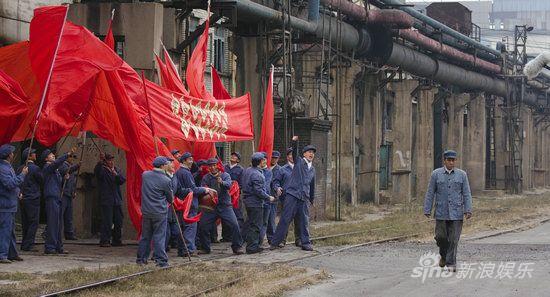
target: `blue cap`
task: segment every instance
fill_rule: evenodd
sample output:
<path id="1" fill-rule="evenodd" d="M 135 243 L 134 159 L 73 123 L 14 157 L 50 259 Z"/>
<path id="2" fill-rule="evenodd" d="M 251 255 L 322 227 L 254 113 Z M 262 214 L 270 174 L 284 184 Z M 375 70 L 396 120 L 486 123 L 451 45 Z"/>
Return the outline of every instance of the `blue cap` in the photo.
<path id="1" fill-rule="evenodd" d="M 206 163 L 208 165 L 214 165 L 218 163 L 218 159 L 216 158 L 211 158 L 207 160 Z"/>
<path id="2" fill-rule="evenodd" d="M 281 155 L 279 151 L 273 151 L 272 154 L 272 156 L 270 157 L 275 158 L 280 158 Z"/>
<path id="3" fill-rule="evenodd" d="M 174 155 L 180 152 L 178 149 L 174 149 L 169 152 L 173 155 Z"/>
<path id="4" fill-rule="evenodd" d="M 304 147 L 303 146 L 302 153 L 304 153 L 311 150 L 314 152 L 316 152 L 316 150 L 315 146 L 311 145 L 308 145 Z"/>
<path id="5" fill-rule="evenodd" d="M 190 152 L 186 152 L 182 154 L 179 160 L 179 161 L 183 163 L 185 160 L 193 156 L 192 155 Z"/>
<path id="6" fill-rule="evenodd" d="M 199 166 L 199 167 L 203 165 L 207 164 L 207 161 L 203 159 L 200 160 L 196 162 L 197 166 Z"/>
<path id="7" fill-rule="evenodd" d="M 453 150 L 446 150 L 443 154 L 444 159 L 453 158 L 451 159 L 456 159 L 457 157 L 457 152 Z"/>
<path id="8" fill-rule="evenodd" d="M 0 147 L 0 159 L 6 159 L 9 155 L 15 151 L 15 147 L 9 144 L 5 144 L 1 146 Z"/>
<path id="9" fill-rule="evenodd" d="M 161 167 L 161 166 L 169 164 L 173 159 L 163 156 L 159 156 L 154 159 L 153 164 L 154 167 L 157 168 Z"/>
<path id="10" fill-rule="evenodd" d="M 235 155 L 240 161 L 241 159 L 241 154 L 238 152 L 232 152 L 231 155 Z"/>
<path id="11" fill-rule="evenodd" d="M 41 161 L 44 161 L 52 152 L 51 150 L 47 149 L 46 149 L 42 152 L 41 157 Z"/>
<path id="12" fill-rule="evenodd" d="M 286 155 L 288 155 L 292 153 L 293 152 L 293 148 L 290 147 L 286 149 Z"/>
<path id="13" fill-rule="evenodd" d="M 36 150 L 34 149 L 28 148 L 28 147 L 23 150 L 22 157 L 25 159 L 29 156 L 34 153 L 36 153 Z"/>
<path id="14" fill-rule="evenodd" d="M 262 159 L 266 159 L 265 154 L 266 153 L 260 152 L 257 152 L 253 153 L 251 157 L 252 161 L 261 161 Z"/>

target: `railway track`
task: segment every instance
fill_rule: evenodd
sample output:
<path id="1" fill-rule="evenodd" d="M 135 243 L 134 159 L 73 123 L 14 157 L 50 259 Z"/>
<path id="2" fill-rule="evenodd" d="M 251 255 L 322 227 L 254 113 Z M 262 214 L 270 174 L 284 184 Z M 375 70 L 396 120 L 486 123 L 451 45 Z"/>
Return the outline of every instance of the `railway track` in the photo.
<path id="1" fill-rule="evenodd" d="M 204 257 L 188 262 L 177 264 L 164 268 L 158 268 L 150 269 L 126 275 L 116 277 L 79 286 L 41 295 L 41 297 L 45 297 L 58 296 L 75 293 L 85 290 L 97 288 L 137 277 L 166 269 L 172 269 L 178 267 L 182 267 L 197 263 L 209 262 L 223 259 L 235 256 L 232 254 L 223 254 L 214 256 Z M 347 246 L 323 253 L 311 254 L 307 254 L 301 257 L 289 260 L 274 262 L 274 264 L 285 264 L 296 263 L 305 260 L 334 254 L 358 247 L 365 246 L 392 241 L 401 240 L 415 237 L 423 233 L 414 233 L 396 237 L 386 238 L 381 240 L 371 241 L 353 245 Z M 342 233 L 311 238 L 312 242 L 317 242 L 325 240 L 347 236 L 351 236 L 374 231 L 393 228 L 395 226 L 386 226 L 386 227 Z M 199 296 L 224 288 L 229 287 L 250 276 L 245 275 L 213 287 L 194 293 L 188 296 Z M 69 242 L 66 244 L 81 245 L 97 245 L 97 243 L 73 242 Z M 428 222 L 430 221 L 422 221 L 413 224 L 419 224 Z M 263 272 L 268 271 L 269 269 L 260 271 Z"/>

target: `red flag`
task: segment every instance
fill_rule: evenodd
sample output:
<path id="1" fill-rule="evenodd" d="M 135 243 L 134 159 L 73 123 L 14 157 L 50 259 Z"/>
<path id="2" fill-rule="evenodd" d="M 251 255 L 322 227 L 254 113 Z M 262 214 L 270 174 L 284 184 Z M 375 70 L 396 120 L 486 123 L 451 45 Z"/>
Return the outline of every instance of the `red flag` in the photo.
<path id="1" fill-rule="evenodd" d="M 115 42 L 113 33 L 112 29 L 112 25 L 114 16 L 114 11 L 116 10 L 113 10 L 111 16 L 111 20 L 110 18 L 109 23 L 107 33 L 104 39 L 104 43 L 110 48 L 114 51 L 115 51 Z"/>
<path id="2" fill-rule="evenodd" d="M 274 138 L 274 117 L 273 94 L 273 71 L 274 73 L 273 67 L 271 68 L 266 97 L 263 116 L 262 121 L 262 126 L 261 135 L 258 147 L 258 151 L 265 152 L 267 153 L 268 166 L 270 166 L 271 155 L 273 150 Z"/>
<path id="3" fill-rule="evenodd" d="M 155 54 L 155 58 L 157 71 L 160 85 L 168 89 L 169 89 L 166 84 L 168 80 L 166 76 L 166 66 L 164 63 L 156 53 Z"/>
<path id="4" fill-rule="evenodd" d="M 32 62 L 32 69 L 38 79 L 42 92 L 43 92 L 49 77 L 55 57 L 61 42 L 61 36 L 65 22 L 68 9 L 68 6 L 44 6 L 34 10 L 34 16 L 30 24 L 29 39 L 33 41 L 30 45 L 29 51 L 29 55 Z"/>
<path id="5" fill-rule="evenodd" d="M 211 66 L 212 84 L 212 90 L 213 96 L 217 99 L 230 99 L 232 98 L 228 91 L 227 91 L 220 78 L 215 67 Z"/>
<path id="6" fill-rule="evenodd" d="M 207 90 L 204 81 L 204 73 L 206 68 L 209 28 L 209 15 L 205 22 L 205 26 L 204 31 L 197 42 L 187 66 L 186 75 L 187 85 L 189 89 L 189 94 L 194 97 L 209 100 L 216 100 Z"/>
<path id="7" fill-rule="evenodd" d="M 233 206 L 233 208 L 239 208 L 240 192 L 240 188 L 237 181 L 233 181 L 230 189 L 229 190 L 229 194 L 231 198 L 231 202 Z"/>
<path id="8" fill-rule="evenodd" d="M 192 217 L 189 217 L 189 213 L 191 206 L 193 198 L 193 192 L 191 192 L 186 196 L 187 197 L 183 200 L 176 198 L 175 197 L 173 206 L 174 205 L 175 209 L 179 211 L 183 211 L 183 221 L 188 224 L 191 224 L 199 221 L 202 216 L 202 212 L 199 212 L 196 216 Z"/>
<path id="9" fill-rule="evenodd" d="M 0 123 L 2 123 L 0 130 L 0 144 L 2 144 L 10 142 L 13 136 L 24 120 L 28 112 L 29 108 L 28 103 L 29 99 L 19 84 L 0 69 Z"/>
<path id="10" fill-rule="evenodd" d="M 249 94 L 230 100 L 205 100 L 169 91 L 151 82 L 147 82 L 148 94 L 151 106 L 152 116 L 158 126 L 163 128 L 156 132 L 158 137 L 164 137 L 170 139 L 178 138 L 190 141 L 211 142 L 221 142 L 249 140 L 253 139 L 253 128 Z"/>
<path id="11" fill-rule="evenodd" d="M 175 64 L 173 62 L 169 54 L 165 48 L 163 48 L 163 52 L 164 56 L 166 75 L 169 82 L 170 87 L 166 86 L 169 90 L 176 91 L 185 95 L 189 95 L 189 93 L 185 87 L 180 77 Z"/>
<path id="12" fill-rule="evenodd" d="M 109 25 L 107 33 L 104 39 L 104 43 L 110 48 L 114 51 L 115 49 L 115 42 L 112 30 L 112 20 L 110 20 L 109 23 Z"/>

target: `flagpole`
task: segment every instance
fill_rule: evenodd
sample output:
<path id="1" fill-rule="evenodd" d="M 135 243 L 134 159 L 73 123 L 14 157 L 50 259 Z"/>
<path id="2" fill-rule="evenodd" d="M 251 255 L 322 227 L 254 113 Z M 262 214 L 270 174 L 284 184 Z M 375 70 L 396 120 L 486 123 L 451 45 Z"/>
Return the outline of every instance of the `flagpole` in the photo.
<path id="1" fill-rule="evenodd" d="M 48 74 L 44 89 L 42 93 L 41 99 L 37 113 L 35 119 L 34 125 L 31 136 L 29 148 L 29 153 L 26 157 L 26 160 L 28 160 L 33 143 L 37 127 L 43 107 L 46 96 L 48 92 L 52 74 L 56 58 L 61 41 L 63 32 L 67 17 L 68 13 L 68 7 L 66 4 L 65 7 L 66 9 L 64 18 L 57 43 L 52 61 Z"/>

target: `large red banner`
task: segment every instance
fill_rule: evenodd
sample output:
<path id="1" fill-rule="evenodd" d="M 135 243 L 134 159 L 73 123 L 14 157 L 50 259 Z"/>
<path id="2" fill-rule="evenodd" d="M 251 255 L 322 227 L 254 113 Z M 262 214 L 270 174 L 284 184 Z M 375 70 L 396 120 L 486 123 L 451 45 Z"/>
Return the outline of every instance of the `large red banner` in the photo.
<path id="1" fill-rule="evenodd" d="M 252 118 L 249 94 L 229 100 L 206 100 L 166 90 L 149 81 L 147 85 L 151 108 L 152 117 L 160 128 L 156 132 L 158 137 L 177 138 L 191 141 L 212 142 L 242 141 L 253 139 L 253 131 Z"/>

